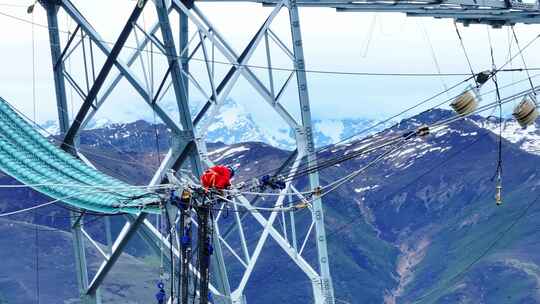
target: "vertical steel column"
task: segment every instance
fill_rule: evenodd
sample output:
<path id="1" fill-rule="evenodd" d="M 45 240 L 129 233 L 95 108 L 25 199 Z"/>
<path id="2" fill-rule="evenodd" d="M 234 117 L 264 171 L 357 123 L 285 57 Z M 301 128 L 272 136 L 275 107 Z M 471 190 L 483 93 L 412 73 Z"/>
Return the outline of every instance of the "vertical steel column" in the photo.
<path id="1" fill-rule="evenodd" d="M 312 131 L 312 123 L 306 73 L 298 9 L 296 0 L 288 0 L 288 5 L 293 46 L 293 51 L 295 59 L 294 65 L 296 70 L 296 74 L 303 130 L 303 134 L 300 139 L 304 142 L 299 145 L 299 149 L 306 150 L 308 166 L 314 166 L 317 162 Z M 316 198 L 313 202 L 313 207 L 312 214 L 315 225 L 316 239 L 320 277 L 320 282 L 313 282 L 313 284 L 320 283 L 320 288 L 314 288 L 314 297 L 315 303 L 334 304 L 335 302 L 329 264 L 325 228 L 324 215 L 321 198 Z M 314 172 L 309 175 L 310 186 L 312 190 L 319 187 L 319 176 L 317 172 Z"/>
<path id="2" fill-rule="evenodd" d="M 190 287 L 188 278 L 189 274 L 190 258 L 192 251 L 191 245 L 187 246 L 181 245 L 182 247 L 180 252 L 182 265 L 181 266 L 181 278 L 179 294 L 184 298 L 180 299 L 178 304 L 188 304 L 189 300 L 188 296 Z M 188 18 L 183 12 L 179 12 L 179 52 L 182 70 L 188 73 L 189 71 L 189 62 L 186 56 L 181 54 L 189 54 L 188 46 L 189 44 L 189 31 Z M 184 230 L 189 226 L 188 221 L 190 221 L 190 210 L 185 211 L 181 211 L 181 216 L 180 224 L 181 234 L 188 233 L 190 241 L 192 239 L 191 226 L 188 231 Z M 189 84 L 187 78 L 183 73 L 182 78 L 182 84 L 189 103 Z"/>
<path id="3" fill-rule="evenodd" d="M 166 1 L 164 0 L 157 0 L 155 3 L 161 31 L 163 39 L 164 49 L 165 49 L 171 74 L 171 79 L 175 94 L 180 117 L 180 121 L 185 131 L 193 131 L 193 124 L 191 120 L 187 97 L 182 80 L 182 74 L 178 59 L 176 48 L 170 23 Z M 194 170 L 198 170 L 201 168 L 194 168 Z"/>
<path id="4" fill-rule="evenodd" d="M 101 69 L 91 87 L 85 99 L 71 125 L 65 135 L 61 148 L 67 151 L 75 149 L 70 145 L 74 145 L 75 139 L 78 135 L 80 129 L 90 109 L 94 106 L 93 104 L 101 88 L 105 82 L 110 72 L 116 63 L 119 56 L 134 27 L 135 24 L 142 13 L 148 0 L 142 0 L 137 3 L 115 43 L 107 57 Z"/>
<path id="5" fill-rule="evenodd" d="M 69 128 L 69 116 L 67 108 L 67 101 L 64 76 L 64 67 L 61 48 L 57 14 L 60 7 L 53 1 L 48 1 L 44 0 L 40 2 L 47 12 L 47 16 L 51 54 L 54 77 L 60 133 L 65 135 Z M 89 284 L 86 258 L 84 240 L 82 232 L 83 219 L 81 215 L 75 212 L 70 212 L 71 224 L 71 229 L 73 237 L 74 253 L 75 263 L 80 296 L 83 304 L 96 304 L 101 303 L 99 292 L 97 291 L 93 294 L 87 296 L 86 291 Z"/>
<path id="6" fill-rule="evenodd" d="M 179 49 L 181 53 L 185 50 L 184 54 L 189 54 L 188 46 L 189 42 L 189 20 L 187 15 L 183 11 L 179 11 Z M 189 61 L 187 56 L 181 56 L 180 58 L 183 72 L 189 72 Z M 183 86 L 189 103 L 189 93 L 188 78 L 184 75 L 182 74 Z"/>
<path id="7" fill-rule="evenodd" d="M 60 38 L 58 24 L 57 13 L 59 9 L 59 6 L 51 1 L 42 1 L 41 4 L 45 8 L 47 15 L 49 34 L 51 54 L 54 77 L 59 125 L 62 136 L 69 128 L 69 119 L 67 105 L 67 101 L 64 76 L 63 77 L 64 69 L 64 65 L 62 55 L 62 51 L 60 43 Z"/>
<path id="8" fill-rule="evenodd" d="M 163 38 L 163 42 L 171 72 L 171 79 L 174 90 L 179 112 L 180 123 L 182 124 L 183 130 L 189 141 L 194 141 L 195 136 L 189 108 L 187 92 L 185 89 L 184 83 L 172 31 L 170 24 L 167 6 L 166 5 L 165 0 L 156 0 L 156 8 L 160 26 Z M 202 165 L 196 153 L 191 153 L 190 157 L 193 173 L 198 177 L 202 172 Z"/>
<path id="9" fill-rule="evenodd" d="M 181 124 L 185 133 L 196 148 L 195 137 L 195 132 L 189 108 L 189 98 L 187 88 L 187 79 L 183 77 L 178 54 L 176 48 L 170 23 L 167 4 L 165 0 L 156 0 L 156 8 L 163 38 L 163 43 L 167 54 L 168 62 L 171 72 L 171 78 L 178 106 Z M 214 238 L 214 252 L 213 256 L 214 262 L 214 267 L 212 267 L 213 277 L 220 292 L 228 299 L 230 295 L 230 286 L 221 248 L 220 243 L 215 241 L 219 239 L 215 233 L 215 229 L 212 237 Z M 191 149 L 189 157 L 191 161 L 192 171 L 196 176 L 200 176 L 203 171 L 202 165 L 197 148 Z M 187 32 L 187 24 L 184 23 L 185 29 Z M 187 39 L 187 35 L 182 36 L 186 36 L 180 40 Z M 180 26 L 183 26 L 181 21 Z"/>
<path id="10" fill-rule="evenodd" d="M 97 304 L 101 303 L 101 298 L 98 290 L 96 290 L 92 293 L 88 294 L 87 289 L 89 285 L 87 266 L 84 241 L 84 237 L 82 233 L 82 219 L 83 215 L 79 215 L 79 219 L 76 212 L 70 212 L 72 225 L 71 229 L 73 237 L 74 251 L 78 285 L 82 304 Z"/>
<path id="11" fill-rule="evenodd" d="M 210 242 L 210 228 L 212 224 L 210 221 L 210 205 L 197 208 L 197 214 L 199 226 L 198 227 L 198 260 L 199 266 L 198 270 L 200 275 L 199 282 L 199 304 L 208 304 L 209 300 L 209 292 L 208 287 L 210 275 L 209 271 L 210 265 L 210 254 L 209 250 Z"/>
<path id="12" fill-rule="evenodd" d="M 111 222 L 110 217 L 105 217 L 104 220 L 105 228 L 106 240 L 108 252 L 108 254 L 111 254 L 112 252 L 112 243 L 113 245 L 112 239 Z"/>

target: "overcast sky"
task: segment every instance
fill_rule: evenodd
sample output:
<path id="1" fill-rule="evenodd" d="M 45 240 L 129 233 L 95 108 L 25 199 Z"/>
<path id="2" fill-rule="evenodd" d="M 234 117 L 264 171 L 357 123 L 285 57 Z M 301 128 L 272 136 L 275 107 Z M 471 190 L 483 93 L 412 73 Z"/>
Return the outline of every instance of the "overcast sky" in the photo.
<path id="1" fill-rule="evenodd" d="M 301 8 L 300 13 L 307 69 L 329 71 L 399 73 L 433 73 L 437 71 L 428 41 L 430 41 L 442 73 L 467 73 L 468 68 L 451 21 L 426 18 L 409 18 L 401 14 L 340 13 L 331 9 Z M 389 116 L 462 80 L 466 76 L 405 78 L 386 76 L 364 76 L 308 73 L 308 79 L 314 118 L 370 117 L 381 118 Z M 36 119 L 41 122 L 56 118 L 50 56 L 47 29 L 0 14 L 0 94 L 31 117 L 34 115 L 32 93 L 32 30 L 35 38 L 36 102 Z M 238 4 L 201 4 L 202 9 L 239 53 L 272 9 L 255 4 L 242 3 Z M 73 1 L 106 40 L 114 41 L 135 3 L 128 0 L 109 1 L 105 0 L 85 1 Z M 151 117 L 143 102 L 124 82 L 113 95 L 99 116 L 117 121 Z M 466 48 L 476 72 L 491 67 L 487 27 L 482 25 L 460 27 Z M 254 112 L 255 118 L 273 122 L 275 117 L 242 77 L 230 96 Z M 43 8 L 37 7 L 33 16 L 26 14 L 26 6 L 31 2 L 24 0 L 3 0 L 0 4 L 0 12 L 28 20 L 34 19 L 35 23 L 45 26 L 46 20 Z M 509 55 L 509 28 L 489 29 L 493 43 L 496 65 L 505 64 Z M 516 29 L 521 45 L 525 45 L 540 33 L 540 27 L 535 25 L 518 25 Z M 75 52 L 68 66 L 81 86 L 86 87 L 80 52 Z M 287 12 L 283 10 L 271 28 L 290 44 Z M 524 51 L 525 60 L 530 67 L 540 67 L 539 41 Z M 283 53 L 274 44 L 271 48 L 274 66 L 288 68 L 293 67 Z M 293 112 L 297 112 L 295 86 L 290 86 L 282 102 Z M 527 76 L 522 72 L 500 74 L 500 85 L 510 84 Z M 156 54 L 154 59 L 156 87 L 164 72 L 164 58 Z M 266 65 L 264 45 L 262 43 L 249 63 L 253 65 Z M 202 62 L 194 62 L 191 69 L 204 86 L 208 87 Z M 156 20 L 153 5 L 147 5 L 141 27 L 148 27 Z M 74 26 L 65 15 L 60 14 L 60 27 L 64 30 L 73 30 Z M 503 96 L 525 88 L 527 82 L 503 90 Z M 70 105 L 77 106 L 81 101 L 74 92 L 68 91 Z M 267 70 L 253 69 L 263 82 L 268 82 Z M 216 77 L 222 76 L 229 66 L 216 64 Z M 275 72 L 276 82 L 283 82 L 288 72 Z M 94 55 L 99 67 L 103 60 L 98 49 L 94 48 Z M 192 100 L 201 100 L 202 96 L 191 86 Z M 143 82 L 144 75 L 139 64 L 133 67 Z M 172 92 L 164 98 L 163 103 L 172 103 Z M 508 67 L 522 65 L 519 56 Z M 123 59 L 133 50 L 127 49 L 121 54 Z M 510 52 L 514 54 L 518 51 L 514 43 Z M 216 60 L 225 60 L 216 51 Z M 134 37 L 127 44 L 135 45 Z M 197 53 L 195 58 L 202 58 L 202 53 Z M 144 62 L 152 61 L 148 55 Z"/>

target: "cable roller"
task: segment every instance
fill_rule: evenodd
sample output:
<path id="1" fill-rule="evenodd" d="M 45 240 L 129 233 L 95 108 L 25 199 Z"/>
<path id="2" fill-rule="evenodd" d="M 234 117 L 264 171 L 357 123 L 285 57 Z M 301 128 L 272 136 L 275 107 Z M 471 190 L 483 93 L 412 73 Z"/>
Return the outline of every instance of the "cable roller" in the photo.
<path id="1" fill-rule="evenodd" d="M 521 102 L 514 108 L 513 115 L 522 128 L 525 128 L 535 122 L 539 115 L 536 105 L 534 97 L 530 96 L 525 96 Z"/>
<path id="2" fill-rule="evenodd" d="M 450 105 L 457 114 L 462 115 L 466 115 L 471 113 L 475 111 L 478 107 L 479 103 L 477 95 L 477 88 L 470 88 L 457 97 Z"/>

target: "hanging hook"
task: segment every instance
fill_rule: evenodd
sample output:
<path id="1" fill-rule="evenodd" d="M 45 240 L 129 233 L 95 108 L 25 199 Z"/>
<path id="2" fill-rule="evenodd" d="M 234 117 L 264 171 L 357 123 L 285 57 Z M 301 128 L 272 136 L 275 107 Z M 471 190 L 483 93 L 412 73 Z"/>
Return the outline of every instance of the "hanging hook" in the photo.
<path id="1" fill-rule="evenodd" d="M 502 188 L 501 175 L 501 171 L 499 168 L 498 173 L 496 187 L 495 201 L 497 206 L 503 205 L 502 204 Z"/>

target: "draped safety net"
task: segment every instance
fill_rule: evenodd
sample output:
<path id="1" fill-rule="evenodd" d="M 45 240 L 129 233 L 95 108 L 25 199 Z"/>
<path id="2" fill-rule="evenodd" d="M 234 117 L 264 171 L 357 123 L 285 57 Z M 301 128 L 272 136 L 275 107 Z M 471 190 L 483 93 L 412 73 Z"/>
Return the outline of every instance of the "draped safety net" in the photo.
<path id="1" fill-rule="evenodd" d="M 41 193 L 74 207 L 101 213 L 136 213 L 143 212 L 158 213 L 159 209 L 157 205 L 159 198 L 156 194 L 136 188 L 116 179 L 106 175 L 91 167 L 56 146 L 38 132 L 9 105 L 5 100 L 0 97 L 0 170 Z"/>

